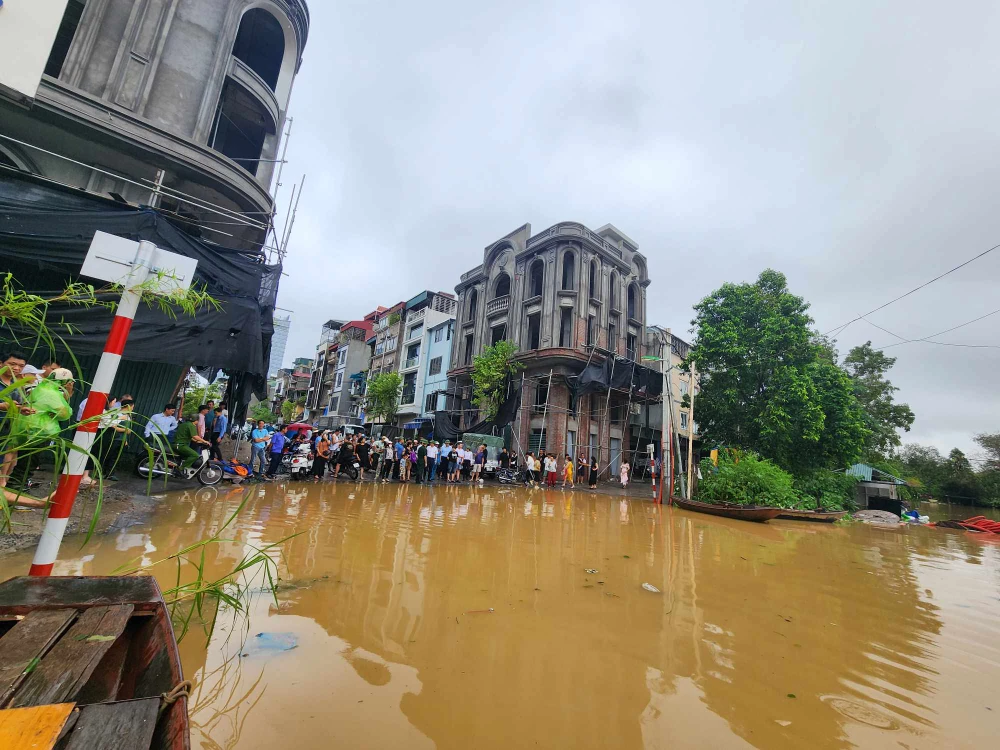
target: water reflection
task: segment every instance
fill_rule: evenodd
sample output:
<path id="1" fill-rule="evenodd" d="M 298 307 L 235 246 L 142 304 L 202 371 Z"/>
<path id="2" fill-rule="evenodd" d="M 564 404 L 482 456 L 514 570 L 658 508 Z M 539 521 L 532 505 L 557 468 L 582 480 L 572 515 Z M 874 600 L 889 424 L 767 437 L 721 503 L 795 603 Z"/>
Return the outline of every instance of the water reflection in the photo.
<path id="1" fill-rule="evenodd" d="M 201 747 L 557 747 L 646 748 L 669 747 L 982 747 L 1000 730 L 1000 706 L 991 705 L 1000 668 L 997 588 L 1000 548 L 957 531 L 814 526 L 797 522 L 756 525 L 706 517 L 635 501 L 578 493 L 497 488 L 323 485 L 253 488 L 244 513 L 211 552 L 210 573 L 231 567 L 247 550 L 297 533 L 275 558 L 281 575 L 276 603 L 265 593 L 252 601 L 249 622 L 224 615 L 208 649 L 196 633 L 181 644 L 186 673 L 198 682 L 191 715 Z M 240 493 L 202 492 L 170 496 L 152 523 L 97 540 L 62 568 L 83 573 L 107 572 L 128 557 L 161 555 L 214 532 L 241 501 Z M 278 634 L 296 647 L 266 652 L 245 646 L 259 633 Z"/>

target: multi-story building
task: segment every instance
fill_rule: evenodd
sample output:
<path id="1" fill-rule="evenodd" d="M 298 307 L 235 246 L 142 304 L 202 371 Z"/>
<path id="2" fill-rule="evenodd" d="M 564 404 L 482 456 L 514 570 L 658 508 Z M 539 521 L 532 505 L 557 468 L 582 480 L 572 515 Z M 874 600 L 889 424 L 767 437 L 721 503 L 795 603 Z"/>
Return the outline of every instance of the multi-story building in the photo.
<path id="1" fill-rule="evenodd" d="M 294 78 L 300 66 L 309 26 L 309 12 L 302 0 L 69 0 L 31 106 L 0 99 L 0 163 L 96 194 L 116 196 L 123 203 L 157 207 L 202 236 L 228 246 L 258 250 L 264 245 L 273 203 L 269 190 Z"/>
<path id="2" fill-rule="evenodd" d="M 337 320 L 328 320 L 322 327 L 320 340 L 314 360 L 310 377 L 310 385 L 306 403 L 305 419 L 322 416 L 328 404 L 335 373 L 330 361 L 331 348 L 336 344 L 339 332 L 345 323 Z"/>
<path id="3" fill-rule="evenodd" d="M 456 289 L 458 296 L 457 342 L 452 348 L 450 376 L 464 427 L 476 422 L 480 413 L 470 405 L 472 360 L 483 348 L 506 338 L 519 348 L 518 360 L 524 365 L 521 408 L 512 426 L 514 450 L 540 450 L 597 456 L 601 466 L 615 470 L 630 439 L 629 414 L 632 410 L 632 391 L 613 388 L 577 395 L 579 374 L 589 365 L 609 362 L 609 368 L 638 367 L 643 353 L 648 280 L 646 260 L 634 242 L 611 224 L 594 231 L 578 223 L 566 221 L 533 236 L 528 224 L 485 247 L 483 264 L 463 275 Z"/>
<path id="4" fill-rule="evenodd" d="M 377 308 L 372 334 L 368 342 L 371 348 L 371 356 L 370 375 L 376 375 L 384 373 L 398 371 L 399 365 L 399 348 L 406 302 L 399 302 L 389 308 L 381 307 Z"/>
<path id="5" fill-rule="evenodd" d="M 446 384 L 439 390 L 446 391 L 447 370 L 450 359 L 450 347 L 447 361 L 439 345 L 436 350 L 436 358 L 429 357 L 431 346 L 436 343 L 440 344 L 445 332 L 441 327 L 455 320 L 457 303 L 453 295 L 441 292 L 423 291 L 405 303 L 403 317 L 403 337 L 401 348 L 399 370 L 402 380 L 402 387 L 397 418 L 400 424 L 414 424 L 417 420 L 430 419 L 437 402 L 436 397 L 431 409 L 427 409 L 428 404 L 426 385 L 429 376 L 440 382 L 443 373 Z M 434 341 L 435 336 L 439 337 L 439 341 Z"/>
<path id="6" fill-rule="evenodd" d="M 327 355 L 327 376 L 329 380 L 330 395 L 323 416 L 317 421 L 321 427 L 335 428 L 343 424 L 357 422 L 361 418 L 365 378 L 370 366 L 371 350 L 367 342 L 371 335 L 377 312 L 372 312 L 362 319 L 345 323 L 339 330 L 336 341 L 330 346 Z"/>
<path id="7" fill-rule="evenodd" d="M 424 367 L 424 380 L 422 392 L 423 418 L 433 417 L 435 411 L 448 409 L 448 371 L 450 367 L 452 344 L 454 340 L 455 318 L 454 314 L 446 320 L 431 326 L 427 329 L 426 342 L 426 361 Z"/>
<path id="8" fill-rule="evenodd" d="M 276 374 L 283 364 L 290 328 L 290 316 L 276 317 L 273 320 L 273 334 L 271 340 L 271 344 L 268 373 L 269 376 Z"/>

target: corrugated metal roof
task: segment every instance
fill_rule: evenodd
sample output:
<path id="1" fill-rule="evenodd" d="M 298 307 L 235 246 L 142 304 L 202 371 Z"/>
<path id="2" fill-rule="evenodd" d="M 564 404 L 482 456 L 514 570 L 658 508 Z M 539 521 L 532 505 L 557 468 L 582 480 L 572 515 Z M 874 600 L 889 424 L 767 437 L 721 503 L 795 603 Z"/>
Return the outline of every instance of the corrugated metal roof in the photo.
<path id="1" fill-rule="evenodd" d="M 876 481 L 893 483 L 899 485 L 906 485 L 905 481 L 888 473 L 866 464 L 862 463 L 856 463 L 846 470 L 846 474 L 868 482 Z M 876 474 L 877 476 L 873 479 Z"/>

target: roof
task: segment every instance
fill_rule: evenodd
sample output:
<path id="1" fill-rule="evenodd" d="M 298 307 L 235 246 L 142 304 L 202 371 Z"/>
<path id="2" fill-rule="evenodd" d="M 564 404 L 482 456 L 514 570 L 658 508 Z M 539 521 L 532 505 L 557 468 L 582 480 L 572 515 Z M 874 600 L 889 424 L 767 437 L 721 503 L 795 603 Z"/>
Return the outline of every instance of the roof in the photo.
<path id="1" fill-rule="evenodd" d="M 884 482 L 899 485 L 907 485 L 906 481 L 899 478 L 889 473 L 863 463 L 856 463 L 846 470 L 846 474 L 853 476 L 863 481 L 872 482 Z"/>

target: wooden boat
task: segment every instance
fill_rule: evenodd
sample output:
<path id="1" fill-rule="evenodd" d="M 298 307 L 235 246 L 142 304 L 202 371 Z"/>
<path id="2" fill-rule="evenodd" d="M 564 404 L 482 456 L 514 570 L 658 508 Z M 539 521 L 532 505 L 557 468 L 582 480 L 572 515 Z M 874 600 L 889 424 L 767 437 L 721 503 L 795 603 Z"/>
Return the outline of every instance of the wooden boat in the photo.
<path id="1" fill-rule="evenodd" d="M 846 510 L 838 511 L 804 510 L 782 509 L 777 518 L 787 520 L 801 520 L 817 522 L 833 522 L 839 520 L 844 517 L 850 512 Z"/>
<path id="2" fill-rule="evenodd" d="M 17 577 L 0 584 L 0 748 L 26 747 L 71 750 L 114 748 L 149 748 L 153 750 L 190 750 L 187 695 L 191 683 L 184 682 L 175 636 L 159 587 L 153 577 Z"/>
<path id="3" fill-rule="evenodd" d="M 672 502 L 682 509 L 723 517 L 758 522 L 765 522 L 778 516 L 784 509 L 761 506 L 741 506 L 733 504 L 715 504 L 683 499 L 674 497 Z"/>

